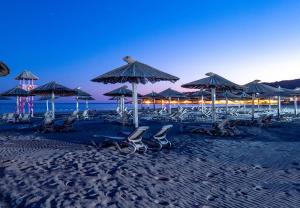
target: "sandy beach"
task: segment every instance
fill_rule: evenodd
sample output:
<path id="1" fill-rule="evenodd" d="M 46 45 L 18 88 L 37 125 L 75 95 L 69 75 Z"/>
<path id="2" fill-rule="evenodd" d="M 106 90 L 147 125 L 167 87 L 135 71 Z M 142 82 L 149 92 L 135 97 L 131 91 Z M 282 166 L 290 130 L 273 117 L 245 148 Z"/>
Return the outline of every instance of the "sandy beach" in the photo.
<path id="1" fill-rule="evenodd" d="M 174 145 L 170 150 L 158 151 L 149 151 L 145 154 L 122 155 L 115 147 L 101 147 L 101 140 L 96 140 L 92 135 L 99 134 L 105 135 L 124 130 L 122 126 L 96 121 L 80 121 L 75 125 L 76 131 L 68 133 L 51 133 L 47 134 L 33 133 L 32 129 L 22 128 L 18 130 L 7 129 L 0 132 L 0 207 L 204 207 L 300 207 L 300 138 L 300 122 L 278 124 L 265 128 L 244 128 L 244 135 L 236 138 L 224 137 L 213 137 L 195 134 L 184 134 L 179 132 L 176 125 L 168 136 Z M 159 128 L 160 124 L 152 125 L 150 134 Z M 91 145 L 92 139 L 97 145 Z"/>

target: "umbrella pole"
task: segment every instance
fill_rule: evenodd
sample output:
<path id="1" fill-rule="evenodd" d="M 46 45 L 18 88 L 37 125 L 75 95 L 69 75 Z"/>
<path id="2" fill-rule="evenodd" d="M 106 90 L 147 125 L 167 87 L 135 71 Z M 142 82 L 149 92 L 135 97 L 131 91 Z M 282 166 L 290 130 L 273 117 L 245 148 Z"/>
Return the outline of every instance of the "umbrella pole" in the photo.
<path id="1" fill-rule="evenodd" d="M 201 111 L 203 114 L 204 110 L 204 98 L 202 94 L 201 99 Z"/>
<path id="2" fill-rule="evenodd" d="M 121 97 L 121 110 L 122 116 L 123 118 L 125 107 L 125 103 L 124 99 L 125 101 L 124 96 L 123 94 Z"/>
<path id="3" fill-rule="evenodd" d="M 163 109 L 163 98 L 161 101 L 161 109 Z"/>
<path id="4" fill-rule="evenodd" d="M 216 93 L 216 89 L 215 88 L 211 88 L 211 93 L 212 107 L 212 119 L 214 123 L 216 120 L 216 111 L 215 107 Z"/>
<path id="5" fill-rule="evenodd" d="M 88 109 L 89 108 L 88 103 L 88 99 L 86 99 L 86 109 Z"/>
<path id="6" fill-rule="evenodd" d="M 180 104 L 180 98 L 177 98 L 178 106 L 179 108 Z"/>
<path id="7" fill-rule="evenodd" d="M 255 98 L 255 93 L 253 93 L 252 96 L 252 108 L 251 106 L 252 110 L 252 120 L 254 120 L 254 112 Z"/>
<path id="8" fill-rule="evenodd" d="M 228 99 L 226 95 L 226 114 L 228 114 Z"/>
<path id="9" fill-rule="evenodd" d="M 19 96 L 15 97 L 17 98 L 16 101 L 17 108 L 16 109 L 17 114 L 19 114 Z"/>
<path id="10" fill-rule="evenodd" d="M 171 114 L 171 97 L 169 97 L 169 114 Z"/>
<path id="11" fill-rule="evenodd" d="M 46 112 L 50 111 L 49 110 L 49 102 L 47 98 L 46 103 Z"/>
<path id="12" fill-rule="evenodd" d="M 259 110 L 260 106 L 260 99 L 258 97 L 257 102 L 257 107 Z"/>
<path id="13" fill-rule="evenodd" d="M 269 96 L 269 111 L 271 111 L 271 98 Z"/>
<path id="14" fill-rule="evenodd" d="M 134 110 L 134 122 L 135 128 L 138 128 L 139 124 L 138 126 L 138 110 L 137 95 L 137 85 L 136 83 L 132 83 L 133 98 Z"/>
<path id="15" fill-rule="evenodd" d="M 155 111 L 155 98 L 153 98 L 153 108 Z"/>
<path id="16" fill-rule="evenodd" d="M 55 116 L 55 102 L 54 104 L 55 95 L 53 91 L 52 93 L 51 101 L 52 103 L 52 117 L 54 120 Z"/>
<path id="17" fill-rule="evenodd" d="M 281 96 L 278 96 L 278 107 L 277 112 L 278 110 L 277 115 L 278 113 L 278 118 L 280 118 L 281 108 Z"/>
<path id="18" fill-rule="evenodd" d="M 298 113 L 298 109 L 296 108 L 298 108 L 297 101 L 297 96 L 294 96 L 294 112 L 296 117 Z"/>
<path id="19" fill-rule="evenodd" d="M 79 108 L 78 95 L 76 98 L 76 111 L 79 112 Z"/>

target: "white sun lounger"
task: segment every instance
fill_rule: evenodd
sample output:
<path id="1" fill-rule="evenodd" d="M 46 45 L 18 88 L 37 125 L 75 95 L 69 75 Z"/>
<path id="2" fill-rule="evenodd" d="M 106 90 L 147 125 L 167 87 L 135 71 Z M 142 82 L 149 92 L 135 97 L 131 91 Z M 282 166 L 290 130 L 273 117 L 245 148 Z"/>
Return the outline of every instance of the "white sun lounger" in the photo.
<path id="1" fill-rule="evenodd" d="M 136 129 L 126 137 L 117 137 L 101 135 L 96 135 L 93 137 L 101 137 L 105 138 L 114 143 L 121 152 L 123 152 L 119 144 L 121 142 L 123 142 L 132 147 L 133 147 L 133 151 L 131 153 L 138 151 L 146 152 L 147 150 L 147 146 L 142 142 L 142 138 L 144 134 L 149 128 L 148 126 L 141 126 Z"/>
<path id="2" fill-rule="evenodd" d="M 171 143 L 167 138 L 167 132 L 174 126 L 172 125 L 164 125 L 159 132 L 156 133 L 153 137 L 159 144 L 160 145 L 160 149 L 164 148 L 162 147 L 166 147 L 170 148 L 171 147 Z"/>

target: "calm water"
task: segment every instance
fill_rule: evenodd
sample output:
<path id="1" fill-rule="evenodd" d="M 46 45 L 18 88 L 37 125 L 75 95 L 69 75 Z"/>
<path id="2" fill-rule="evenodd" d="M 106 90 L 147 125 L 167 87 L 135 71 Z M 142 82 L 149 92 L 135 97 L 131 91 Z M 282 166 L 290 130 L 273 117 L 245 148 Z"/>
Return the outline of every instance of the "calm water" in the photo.
<path id="1" fill-rule="evenodd" d="M 116 103 L 89 103 L 89 109 L 94 110 L 114 110 L 118 107 Z M 75 110 L 76 108 L 76 104 L 74 103 L 55 103 L 55 106 L 56 112 L 70 112 Z M 15 112 L 16 108 L 16 104 L 12 102 L 10 102 L 0 101 L 0 113 L 2 113 Z M 38 113 L 42 113 L 46 111 L 46 104 L 43 102 L 36 102 L 34 105 L 34 111 Z M 152 109 L 154 105 L 150 104 L 142 104 L 144 105 L 139 105 L 139 108 L 143 107 L 144 108 L 148 108 Z M 294 106 L 292 105 L 284 105 L 286 106 L 282 106 L 282 109 L 287 109 L 292 110 Z M 79 108 L 80 110 L 84 110 L 86 108 L 85 103 L 79 103 Z M 130 104 L 125 104 L 126 108 L 131 109 L 132 109 L 132 105 Z M 180 105 L 183 107 L 189 107 L 194 105 Z M 157 103 L 156 108 L 161 108 L 161 105 Z M 51 104 L 49 101 L 49 109 L 51 109 Z M 177 107 L 176 105 L 172 105 L 172 107 Z M 165 105 L 166 108 L 169 105 Z M 273 106 L 274 109 L 277 106 Z"/>

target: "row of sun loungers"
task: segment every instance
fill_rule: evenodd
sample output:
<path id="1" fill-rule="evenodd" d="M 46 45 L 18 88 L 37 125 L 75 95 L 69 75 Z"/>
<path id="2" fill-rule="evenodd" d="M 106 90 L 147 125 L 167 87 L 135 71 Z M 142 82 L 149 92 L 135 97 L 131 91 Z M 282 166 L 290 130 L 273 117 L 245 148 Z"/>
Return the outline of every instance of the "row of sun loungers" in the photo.
<path id="1" fill-rule="evenodd" d="M 13 113 L 9 113 L 7 114 L 3 114 L 2 117 L 2 121 L 8 123 L 29 123 L 31 120 L 31 118 L 29 114 L 19 114 Z"/>
<path id="2" fill-rule="evenodd" d="M 147 151 L 148 147 L 148 146 L 144 140 L 143 137 L 146 132 L 149 128 L 148 126 L 141 126 L 136 129 L 132 132 L 131 133 L 123 132 L 124 136 L 120 137 L 116 137 L 104 135 L 94 135 L 94 137 L 100 137 L 105 139 L 104 143 L 112 144 L 116 146 L 119 150 L 120 152 L 125 153 L 132 153 L 136 152 L 136 151 L 145 153 Z M 155 143 L 153 146 L 157 146 L 156 147 L 157 150 L 161 150 L 163 148 L 169 148 L 171 147 L 171 143 L 167 138 L 167 132 L 174 126 L 172 125 L 165 125 L 155 134 L 149 139 L 147 139 L 147 142 L 150 146 L 151 142 L 151 138 L 152 140 L 152 144 Z M 130 150 L 129 151 L 129 152 L 124 150 L 125 148 Z"/>

